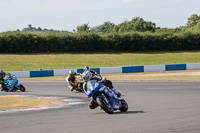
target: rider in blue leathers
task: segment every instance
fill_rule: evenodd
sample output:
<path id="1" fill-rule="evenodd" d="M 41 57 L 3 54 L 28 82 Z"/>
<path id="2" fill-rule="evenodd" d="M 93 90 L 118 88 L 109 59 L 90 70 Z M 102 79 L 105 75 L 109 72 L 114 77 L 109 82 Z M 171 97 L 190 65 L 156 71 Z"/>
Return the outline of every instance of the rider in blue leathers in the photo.
<path id="1" fill-rule="evenodd" d="M 89 71 L 91 73 L 92 77 L 90 77 L 94 80 L 96 80 L 101 83 L 102 83 L 111 89 L 116 95 L 120 97 L 121 95 L 121 93 L 116 90 L 116 87 L 115 89 L 111 81 L 106 79 L 107 78 L 101 77 L 101 75 L 96 72 L 93 70 L 92 70 L 87 66 L 84 67 L 84 72 Z"/>
<path id="2" fill-rule="evenodd" d="M 105 78 L 99 77 L 98 77 L 94 75 L 88 70 L 87 70 L 82 73 L 82 77 L 85 82 L 83 86 L 84 90 L 87 91 L 87 82 L 90 80 L 95 80 L 100 83 L 105 84 Z M 90 109 L 94 109 L 99 106 L 98 105 L 98 104 L 91 99 L 90 103 L 89 104 Z M 108 87 L 116 94 L 120 97 L 121 95 L 120 91 L 119 93 L 115 88 L 112 87 L 111 89 L 108 85 L 107 87 Z"/>

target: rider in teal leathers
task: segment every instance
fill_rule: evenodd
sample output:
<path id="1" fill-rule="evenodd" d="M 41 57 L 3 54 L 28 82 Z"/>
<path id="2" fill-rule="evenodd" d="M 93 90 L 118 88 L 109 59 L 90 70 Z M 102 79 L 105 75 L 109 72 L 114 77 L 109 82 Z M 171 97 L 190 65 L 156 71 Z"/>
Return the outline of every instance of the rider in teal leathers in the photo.
<path id="1" fill-rule="evenodd" d="M 10 75 L 10 73 L 5 73 L 1 68 L 0 71 L 0 84 L 2 88 L 1 89 L 2 92 L 4 90 L 3 86 L 4 82 L 4 79 L 5 75 Z"/>

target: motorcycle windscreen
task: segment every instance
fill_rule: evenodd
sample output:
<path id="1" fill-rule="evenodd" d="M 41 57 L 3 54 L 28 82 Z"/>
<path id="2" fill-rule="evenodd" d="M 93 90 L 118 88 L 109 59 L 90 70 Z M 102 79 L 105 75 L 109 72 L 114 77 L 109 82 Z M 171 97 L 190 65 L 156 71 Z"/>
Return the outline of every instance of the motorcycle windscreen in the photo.
<path id="1" fill-rule="evenodd" d="M 96 81 L 97 80 L 91 80 L 87 82 L 87 90 L 86 95 L 90 97 L 91 97 L 94 90 L 96 89 L 94 85 L 95 85 Z"/>
<path id="2" fill-rule="evenodd" d="M 15 84 L 14 81 L 15 80 L 9 79 L 5 79 L 4 82 L 4 86 L 2 86 L 10 90 L 11 89 L 13 89 Z"/>

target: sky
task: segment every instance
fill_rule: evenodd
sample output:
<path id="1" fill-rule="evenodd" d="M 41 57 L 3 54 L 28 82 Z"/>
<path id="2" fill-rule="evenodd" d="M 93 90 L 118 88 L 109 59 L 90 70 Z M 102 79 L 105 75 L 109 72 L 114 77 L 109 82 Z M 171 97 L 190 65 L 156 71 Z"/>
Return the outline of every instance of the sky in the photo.
<path id="1" fill-rule="evenodd" d="M 125 21 L 131 21 L 133 18 L 138 17 L 142 18 L 146 21 L 150 21 L 156 23 L 156 27 L 167 28 L 175 28 L 181 26 L 185 26 L 189 17 L 194 14 L 200 15 L 200 0 L 0 0 L 0 32 L 12 31 L 17 29 L 22 30 L 23 28 L 27 28 L 28 24 L 32 24 L 32 27 L 58 30 L 62 31 L 63 30 L 72 32 L 77 26 L 81 26 L 83 24 L 89 23 L 89 26 L 92 28 L 96 26 L 101 25 L 105 22 L 109 21 L 117 25 Z"/>

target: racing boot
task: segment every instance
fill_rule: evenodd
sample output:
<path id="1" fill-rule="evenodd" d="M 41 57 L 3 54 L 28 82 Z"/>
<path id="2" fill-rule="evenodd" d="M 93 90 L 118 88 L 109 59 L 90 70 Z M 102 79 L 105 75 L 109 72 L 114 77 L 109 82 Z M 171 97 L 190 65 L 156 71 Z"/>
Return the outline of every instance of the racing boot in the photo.
<path id="1" fill-rule="evenodd" d="M 112 90 L 119 98 L 121 95 L 121 93 L 119 92 L 114 88 L 112 88 Z"/>
<path id="2" fill-rule="evenodd" d="M 94 109 L 99 106 L 98 104 L 91 99 L 90 103 L 89 104 L 90 109 Z"/>
<path id="3" fill-rule="evenodd" d="M 73 92 L 74 91 L 74 87 L 72 86 L 70 86 L 70 91 Z"/>

